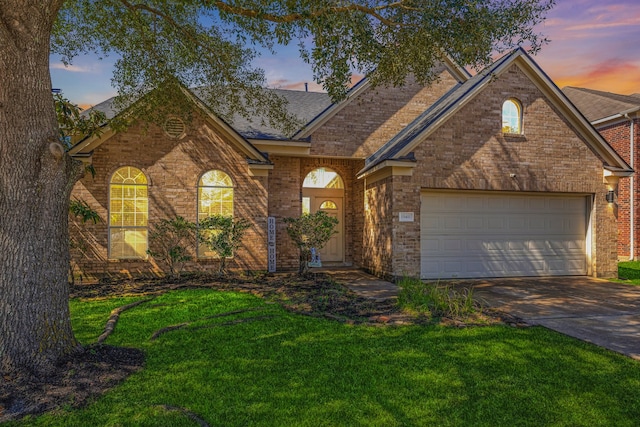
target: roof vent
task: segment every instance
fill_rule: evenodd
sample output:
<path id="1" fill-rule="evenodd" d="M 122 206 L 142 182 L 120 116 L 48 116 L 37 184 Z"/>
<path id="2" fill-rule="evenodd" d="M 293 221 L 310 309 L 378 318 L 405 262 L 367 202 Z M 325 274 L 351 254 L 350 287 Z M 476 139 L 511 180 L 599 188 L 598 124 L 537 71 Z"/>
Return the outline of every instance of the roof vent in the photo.
<path id="1" fill-rule="evenodd" d="M 184 135 L 185 131 L 185 125 L 181 118 L 173 117 L 166 120 L 163 127 L 165 132 L 169 137 L 174 138 L 179 138 Z"/>

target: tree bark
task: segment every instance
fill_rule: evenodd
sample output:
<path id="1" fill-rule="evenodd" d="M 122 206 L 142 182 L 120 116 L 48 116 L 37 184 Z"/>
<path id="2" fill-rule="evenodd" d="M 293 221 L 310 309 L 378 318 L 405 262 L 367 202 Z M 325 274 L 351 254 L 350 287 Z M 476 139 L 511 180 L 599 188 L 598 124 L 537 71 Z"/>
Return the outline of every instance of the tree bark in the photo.
<path id="1" fill-rule="evenodd" d="M 68 236 L 68 208 L 71 188 L 81 169 L 65 152 L 59 141 L 50 81 L 49 56 L 51 28 L 63 0 L 3 0 L 0 4 L 0 166 L 0 368 L 2 373 L 40 373 L 48 371 L 59 358 L 75 350 L 77 346 L 71 327 L 68 299 L 67 268 L 69 261 Z"/>

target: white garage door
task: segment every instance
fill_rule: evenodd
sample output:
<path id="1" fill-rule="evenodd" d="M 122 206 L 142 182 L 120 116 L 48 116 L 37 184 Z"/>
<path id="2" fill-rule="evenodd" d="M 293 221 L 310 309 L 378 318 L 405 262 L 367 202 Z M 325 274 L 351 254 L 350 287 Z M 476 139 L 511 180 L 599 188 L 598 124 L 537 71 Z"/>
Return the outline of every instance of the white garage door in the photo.
<path id="1" fill-rule="evenodd" d="M 586 245 L 587 211 L 588 198 L 584 196 L 552 196 L 459 192 L 444 193 L 434 192 L 424 192 L 421 196 L 421 278 L 435 279 L 567 275 L 587 275 Z"/>

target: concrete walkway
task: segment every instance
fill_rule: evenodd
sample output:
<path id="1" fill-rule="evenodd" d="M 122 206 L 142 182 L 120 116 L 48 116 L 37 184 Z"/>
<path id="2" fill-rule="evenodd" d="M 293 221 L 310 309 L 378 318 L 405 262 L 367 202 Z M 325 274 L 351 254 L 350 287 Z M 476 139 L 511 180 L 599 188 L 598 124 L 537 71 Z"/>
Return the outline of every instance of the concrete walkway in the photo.
<path id="1" fill-rule="evenodd" d="M 481 280 L 461 280 L 457 286 L 473 286 L 476 297 L 487 306 L 509 314 L 522 320 L 530 325 L 539 325 L 623 354 L 640 361 L 640 287 L 630 286 L 584 276 L 565 277 L 491 279 Z M 399 290 L 397 285 L 353 268 L 349 269 L 323 270 L 335 280 L 342 283 L 360 295 L 380 301 L 397 298 Z"/>
<path id="2" fill-rule="evenodd" d="M 397 298 L 399 291 L 399 287 L 393 283 L 380 279 L 361 270 L 354 268 L 343 268 L 339 269 L 327 269 L 321 271 L 333 277 L 332 279 L 343 284 L 361 296 L 378 301 L 383 301 Z"/>
<path id="3" fill-rule="evenodd" d="M 489 306 L 517 317 L 531 325 L 540 325 L 573 337 L 586 341 L 640 360 L 640 287 L 625 285 L 587 277 L 554 277 L 552 278 L 519 278 L 464 281 L 474 287 L 475 295 Z"/>

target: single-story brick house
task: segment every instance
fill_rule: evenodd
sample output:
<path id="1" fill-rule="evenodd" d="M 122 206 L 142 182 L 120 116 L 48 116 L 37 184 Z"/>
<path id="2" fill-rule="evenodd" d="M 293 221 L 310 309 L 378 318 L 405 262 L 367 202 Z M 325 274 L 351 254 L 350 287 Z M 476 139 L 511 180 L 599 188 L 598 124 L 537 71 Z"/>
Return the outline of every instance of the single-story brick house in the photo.
<path id="1" fill-rule="evenodd" d="M 606 200 L 609 191 L 615 189 L 619 178 L 630 176 L 633 171 L 525 52 L 519 48 L 474 77 L 448 60 L 437 68 L 438 79 L 425 88 L 412 82 L 403 87 L 372 87 L 366 79 L 353 87 L 345 101 L 332 104 L 325 93 L 277 91 L 289 100 L 289 109 L 307 123 L 291 136 L 243 119 L 228 124 L 214 115 L 192 92 L 184 90 L 200 111 L 188 126 L 173 117 L 163 126 L 135 124 L 121 132 L 107 130 L 99 137 L 86 139 L 73 147 L 71 154 L 93 164 L 97 175 L 84 177 L 74 188 L 73 196 L 87 201 L 106 221 L 98 224 L 71 224 L 72 233 L 82 233 L 89 245 L 73 259 L 84 275 L 158 273 L 164 268 L 146 256 L 148 224 L 177 214 L 193 221 L 215 211 L 244 218 L 252 223 L 244 245 L 227 264 L 248 270 L 292 269 L 297 266 L 297 251 L 287 235 L 283 218 L 323 210 L 339 218 L 338 232 L 320 255 L 325 266 L 357 266 L 386 277 L 459 278 L 564 275 L 617 276 L 617 225 L 613 205 Z M 204 270 L 216 267 L 216 260 L 194 250 L 194 259 L 186 269 Z M 110 111 L 110 101 L 95 107 Z"/>
<path id="2" fill-rule="evenodd" d="M 565 94 L 580 110 L 605 139 L 632 168 L 640 159 L 640 94 L 624 95 L 589 89 L 573 87 L 566 87 L 562 89 Z M 637 181 L 633 176 L 628 179 L 620 181 L 617 191 L 616 205 L 619 231 L 618 240 L 618 253 L 619 259 L 626 260 L 638 259 L 640 255 L 640 238 L 637 233 L 640 226 L 640 196 Z"/>

